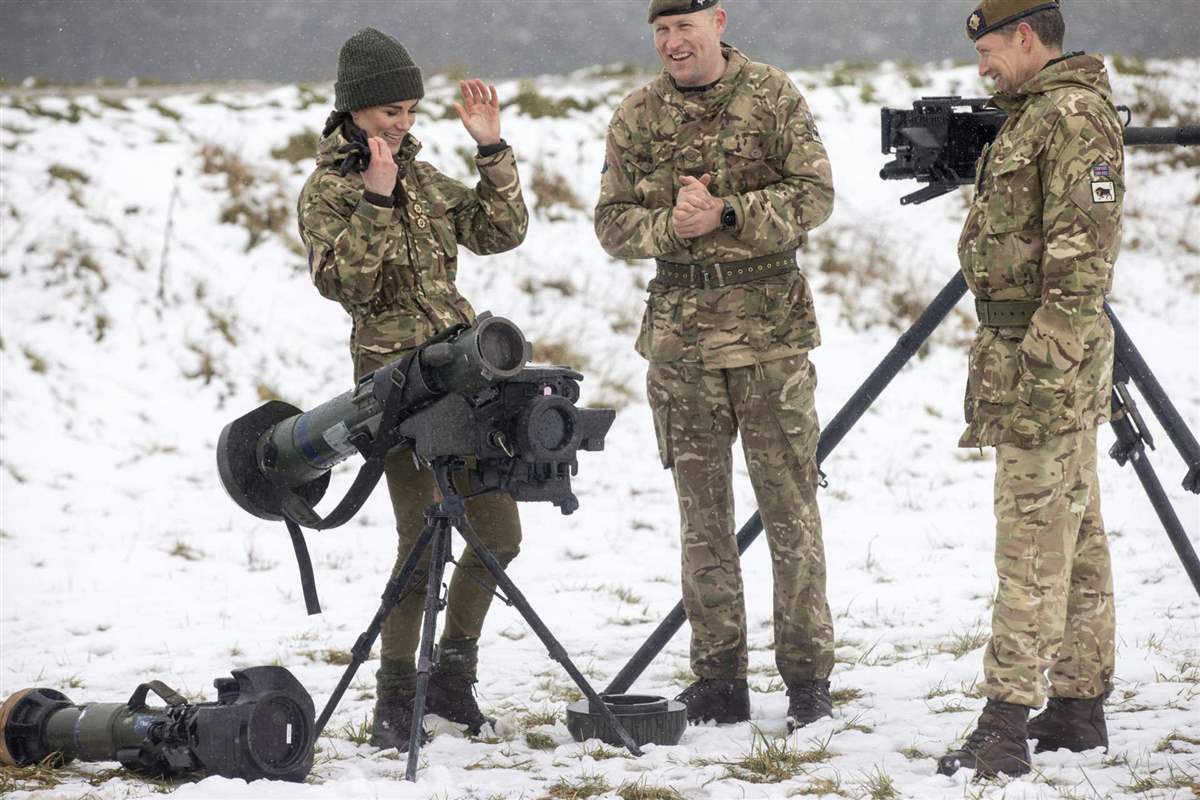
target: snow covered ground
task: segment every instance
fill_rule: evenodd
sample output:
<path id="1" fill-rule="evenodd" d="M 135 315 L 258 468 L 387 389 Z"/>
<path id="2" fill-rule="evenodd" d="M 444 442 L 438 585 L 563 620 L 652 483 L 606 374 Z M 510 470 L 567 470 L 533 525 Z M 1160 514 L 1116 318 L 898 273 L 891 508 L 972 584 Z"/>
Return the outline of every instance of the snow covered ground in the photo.
<path id="1" fill-rule="evenodd" d="M 10 92 L 0 99 L 0 363 L 3 367 L 0 490 L 0 698 L 29 685 L 62 689 L 74 702 L 123 701 L 140 682 L 158 677 L 194 699 L 216 699 L 210 682 L 235 667 L 282 663 L 304 683 L 320 708 L 343 672 L 339 662 L 374 613 L 396 549 L 389 508 L 381 491 L 347 527 L 308 536 L 325 613 L 306 617 L 284 527 L 247 516 L 223 494 L 213 460 L 219 430 L 269 396 L 309 407 L 346 389 L 350 377 L 345 314 L 311 288 L 294 231 L 294 199 L 312 161 L 288 159 L 289 138 L 318 130 L 329 107 L 329 87 L 288 86 L 264 91 L 188 91 L 156 98 Z M 1115 571 L 1119 640 L 1115 691 L 1108 705 L 1111 752 L 1038 754 L 1033 776 L 985 784 L 934 775 L 933 758 L 967 732 L 983 702 L 976 692 L 993 588 L 990 454 L 956 449 L 970 320 L 966 301 L 823 465 L 830 485 L 820 494 L 837 639 L 836 717 L 786 736 L 784 691 L 772 664 L 769 559 L 759 542 L 744 557 L 751 642 L 752 723 L 689 728 L 677 747 L 649 747 L 642 758 L 569 736 L 563 713 L 578 692 L 513 609 L 497 605 L 484 632 L 479 702 L 501 721 L 493 736 L 472 740 L 445 723 L 422 753 L 418 783 L 402 783 L 404 761 L 362 743 L 373 700 L 373 660 L 361 670 L 318 744 L 315 767 L 304 785 L 247 783 L 214 777 L 180 784 L 141 781 L 109 764 L 73 764 L 55 773 L 3 770 L 0 791 L 14 797 L 330 797 L 478 798 L 591 797 L 806 797 L 1200 797 L 1200 604 L 1131 470 L 1104 458 L 1101 479 Z M 585 372 L 583 403 L 620 408 L 604 453 L 582 453 L 576 515 L 524 503 L 525 545 L 510 574 L 598 689 L 606 684 L 679 597 L 677 521 L 670 476 L 660 468 L 633 343 L 650 266 L 608 259 L 590 231 L 607 122 L 615 102 L 647 76 L 595 72 L 501 85 L 504 136 L 515 148 L 535 216 L 521 249 L 484 260 L 464 252 L 459 283 L 476 308 L 510 317 L 552 358 Z M 906 107 L 919 96 L 983 93 L 972 67 L 887 65 L 797 72 L 833 160 L 838 206 L 802 261 L 816 288 L 824 345 L 815 352 L 820 417 L 828 421 L 922 307 L 953 274 L 963 194 L 901 209 L 897 199 L 918 185 L 880 182 L 879 105 Z M 1193 431 L 1200 431 L 1200 185 L 1195 153 L 1130 151 L 1126 233 L 1111 303 Z M 1195 61 L 1117 65 L 1117 100 L 1135 106 L 1135 125 L 1200 120 Z M 451 83 L 433 78 L 417 129 L 427 161 L 468 180 L 469 137 L 446 113 Z M 1154 420 L 1159 449 L 1150 456 L 1194 543 L 1200 527 L 1200 501 L 1178 488 L 1185 469 Z M 671 697 L 689 681 L 686 632 L 679 634 L 633 687 Z M 736 496 L 741 520 L 755 505 L 740 456 Z M 337 468 L 331 499 L 346 488 L 357 462 Z M 754 772 L 751 756 L 780 772 Z"/>

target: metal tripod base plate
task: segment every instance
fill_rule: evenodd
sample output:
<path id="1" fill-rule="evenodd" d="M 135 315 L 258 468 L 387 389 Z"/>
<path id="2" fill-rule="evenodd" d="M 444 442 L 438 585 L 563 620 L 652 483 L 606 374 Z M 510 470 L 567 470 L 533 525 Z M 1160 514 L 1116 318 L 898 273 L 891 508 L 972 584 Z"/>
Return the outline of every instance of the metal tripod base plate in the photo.
<path id="1" fill-rule="evenodd" d="M 604 703 L 638 745 L 650 744 L 677 745 L 687 725 L 686 707 L 682 702 L 649 695 L 621 694 L 601 694 Z M 566 716 L 567 728 L 578 743 L 593 738 L 618 747 L 624 746 L 603 713 L 586 699 L 568 705 Z"/>

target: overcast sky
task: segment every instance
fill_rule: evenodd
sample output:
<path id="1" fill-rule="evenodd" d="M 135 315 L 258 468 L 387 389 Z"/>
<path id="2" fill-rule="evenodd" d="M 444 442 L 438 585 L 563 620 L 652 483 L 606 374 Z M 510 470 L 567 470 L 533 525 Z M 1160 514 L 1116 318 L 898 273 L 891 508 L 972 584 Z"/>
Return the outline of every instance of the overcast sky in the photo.
<path id="1" fill-rule="evenodd" d="M 175 82 L 240 79 L 292 82 L 332 79 L 339 46 L 353 31 L 370 24 L 398 37 L 427 72 L 451 67 L 494 78 L 567 71 L 592 64 L 628 61 L 654 64 L 644 0 L 297 0 L 0 0 L 0 78 L 13 83 L 32 75 L 63 81 L 154 79 Z M 970 59 L 973 51 L 962 30 L 973 3 L 960 0 L 725 0 L 731 23 L 726 39 L 757 59 L 792 68 L 842 60 L 850 61 Z M 1169 57 L 1200 55 L 1200 0 L 1064 0 L 1069 49 Z"/>

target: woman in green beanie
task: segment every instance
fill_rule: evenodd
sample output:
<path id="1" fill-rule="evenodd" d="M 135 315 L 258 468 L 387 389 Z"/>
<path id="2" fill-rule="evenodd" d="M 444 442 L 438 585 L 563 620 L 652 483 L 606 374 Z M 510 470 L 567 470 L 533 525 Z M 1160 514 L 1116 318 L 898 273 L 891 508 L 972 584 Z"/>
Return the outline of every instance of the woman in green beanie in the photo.
<path id="1" fill-rule="evenodd" d="M 495 87 L 476 80 L 460 82 L 462 101 L 454 106 L 466 131 L 479 144 L 475 161 L 481 181 L 472 189 L 415 158 L 422 145 L 410 132 L 424 91 L 420 71 L 397 39 L 369 27 L 354 34 L 340 50 L 334 110 L 325 124 L 315 170 L 304 185 L 297 205 L 300 233 L 307 250 L 311 278 L 322 295 L 340 303 L 352 319 L 350 346 L 356 381 L 451 325 L 474 322 L 474 311 L 455 286 L 459 244 L 478 254 L 500 253 L 518 246 L 525 236 L 528 220 L 513 152 L 500 136 L 499 105 Z M 461 557 L 450 584 L 444 628 L 430 682 L 426 710 L 477 731 L 487 720 L 474 698 L 478 640 L 495 581 L 471 551 Z M 414 589 L 389 615 L 383 627 L 372 745 L 406 750 L 412 725 L 415 663 L 423 612 L 425 572 L 417 572 Z M 408 450 L 391 453 L 384 469 L 399 536 L 397 569 L 423 526 L 423 509 L 436 499 L 432 471 L 418 467 Z M 516 503 L 506 494 L 490 494 L 467 502 L 469 522 L 502 565 L 516 556 L 521 536 Z"/>

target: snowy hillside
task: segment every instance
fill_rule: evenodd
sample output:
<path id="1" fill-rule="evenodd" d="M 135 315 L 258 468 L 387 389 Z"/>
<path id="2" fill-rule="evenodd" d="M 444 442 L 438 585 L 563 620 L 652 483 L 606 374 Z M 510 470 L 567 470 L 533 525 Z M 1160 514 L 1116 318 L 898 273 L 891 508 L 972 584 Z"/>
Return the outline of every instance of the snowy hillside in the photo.
<path id="1" fill-rule="evenodd" d="M 295 231 L 294 203 L 330 102 L 330 87 L 287 86 L 265 91 L 186 91 L 148 96 L 9 92 L 0 99 L 0 562 L 0 699 L 29 685 L 61 689 L 75 702 L 123 701 L 139 683 L 158 677 L 194 699 L 215 700 L 211 682 L 237 666 L 287 665 L 322 707 L 359 632 L 368 625 L 395 555 L 391 513 L 383 491 L 345 528 L 308 536 L 325 613 L 307 618 L 285 528 L 247 516 L 226 497 L 217 480 L 214 450 L 222 426 L 273 396 L 307 408 L 349 388 L 348 317 L 311 287 Z M 965 734 L 983 703 L 976 692 L 994 585 L 990 452 L 956 450 L 971 316 L 966 301 L 824 464 L 830 485 L 820 494 L 837 639 L 836 717 L 786 737 L 786 698 L 772 662 L 769 558 L 761 541 L 744 557 L 751 644 L 752 724 L 689 728 L 679 746 L 650 748 L 642 758 L 569 736 L 563 713 L 578 692 L 513 609 L 496 605 L 483 637 L 478 698 L 501 721 L 493 736 L 471 740 L 447 724 L 422 752 L 418 784 L 402 784 L 403 761 L 365 745 L 377 661 L 361 669 L 319 743 L 307 784 L 245 784 L 216 777 L 176 785 L 140 781 L 110 764 L 73 764 L 59 771 L 3 769 L 0 791 L 14 797 L 138 798 L 164 791 L 183 797 L 627 798 L 858 797 L 1195 797 L 1200 787 L 1200 604 L 1132 471 L 1103 458 L 1101 481 L 1115 569 L 1118 628 L 1117 688 L 1108 703 L 1111 752 L 1039 754 L 1034 775 L 1005 784 L 935 776 L 933 758 Z M 537 344 L 539 357 L 584 371 L 583 403 L 620 409 L 604 452 L 581 455 L 578 513 L 563 518 L 550 506 L 522 504 L 525 542 L 509 573 L 600 690 L 678 599 L 679 551 L 674 489 L 658 462 L 634 339 L 652 266 L 608 259 L 591 232 L 607 123 L 615 103 L 648 76 L 596 71 L 501 85 L 503 134 L 516 151 L 534 220 L 522 248 L 483 260 L 463 251 L 458 284 L 476 308 L 509 317 Z M 972 67 L 885 66 L 796 72 L 833 159 L 837 208 L 801 260 L 814 285 L 824 344 L 815 353 L 820 418 L 828 421 L 957 267 L 954 248 L 967 202 L 965 193 L 902 209 L 897 200 L 918 185 L 880 182 L 879 105 L 907 107 L 919 96 L 984 93 Z M 1129 151 L 1127 225 L 1111 303 L 1194 432 L 1200 432 L 1200 152 L 1161 149 Z M 1112 64 L 1118 101 L 1134 107 L 1134 125 L 1200 122 L 1195 62 Z M 470 139 L 452 115 L 450 81 L 433 78 L 415 131 L 426 159 L 450 175 L 472 181 Z M 1185 468 L 1153 420 L 1159 450 L 1149 456 L 1196 545 L 1200 501 L 1178 488 Z M 683 631 L 635 684 L 635 691 L 672 696 L 691 680 Z M 738 456 L 738 519 L 753 512 L 754 496 Z M 337 469 L 329 498 L 341 496 L 358 460 Z"/>

